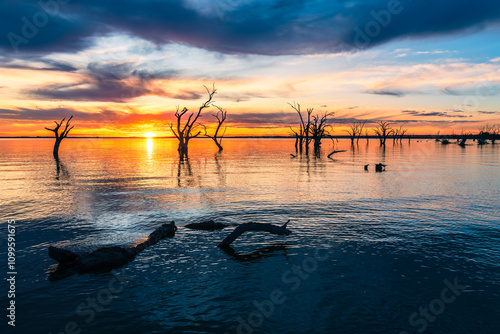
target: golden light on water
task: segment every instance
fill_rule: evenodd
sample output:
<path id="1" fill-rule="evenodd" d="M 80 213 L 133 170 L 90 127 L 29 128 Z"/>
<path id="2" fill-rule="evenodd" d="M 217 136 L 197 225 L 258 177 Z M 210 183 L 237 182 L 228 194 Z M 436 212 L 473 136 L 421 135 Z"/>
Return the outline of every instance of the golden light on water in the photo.
<path id="1" fill-rule="evenodd" d="M 147 147 L 148 157 L 151 157 L 151 155 L 153 152 L 153 139 L 150 137 L 147 138 L 147 144 L 146 142 Z"/>

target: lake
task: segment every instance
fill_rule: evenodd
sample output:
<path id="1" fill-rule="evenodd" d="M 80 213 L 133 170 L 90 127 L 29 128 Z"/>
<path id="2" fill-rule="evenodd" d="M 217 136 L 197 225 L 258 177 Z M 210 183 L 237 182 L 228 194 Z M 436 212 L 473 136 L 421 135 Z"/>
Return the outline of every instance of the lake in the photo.
<path id="1" fill-rule="evenodd" d="M 0 139 L 1 269 L 7 279 L 7 220 L 16 220 L 16 329 L 6 325 L 7 283 L 2 280 L 2 328 L 13 333 L 395 333 L 497 333 L 500 315 L 500 226 L 498 201 L 500 193 L 500 145 L 471 146 L 443 145 L 430 139 L 394 144 L 391 139 L 384 150 L 375 140 L 362 140 L 352 148 L 348 140 L 339 140 L 335 148 L 347 150 L 327 158 L 333 143 L 324 139 L 322 157 L 294 157 L 294 141 L 290 139 L 224 139 L 224 150 L 220 155 L 212 141 L 201 139 L 191 141 L 189 162 L 179 162 L 174 139 L 84 139 L 68 138 L 61 143 L 59 167 L 52 157 L 53 139 Z M 163 240 L 139 254 L 134 261 L 109 273 L 76 275 L 51 283 L 47 276 L 57 263 L 47 256 L 49 244 L 81 252 L 112 245 L 129 246 L 148 236 L 159 225 L 173 220 L 179 228 L 174 237 Z M 260 232 L 243 234 L 233 245 L 233 251 L 223 251 L 215 246 L 235 227 L 217 231 L 194 231 L 181 226 L 210 219 L 234 225 L 246 222 L 289 223 L 292 235 L 280 236 Z M 375 163 L 387 164 L 385 172 L 375 173 Z M 362 167 L 369 163 L 369 172 Z"/>

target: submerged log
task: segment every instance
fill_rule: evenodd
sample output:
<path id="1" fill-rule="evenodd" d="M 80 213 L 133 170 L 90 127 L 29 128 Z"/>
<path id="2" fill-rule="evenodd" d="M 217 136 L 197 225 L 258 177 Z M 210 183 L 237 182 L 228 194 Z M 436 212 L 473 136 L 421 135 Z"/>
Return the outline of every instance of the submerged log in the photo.
<path id="1" fill-rule="evenodd" d="M 235 230 L 231 233 L 220 243 L 219 243 L 218 247 L 222 248 L 230 246 L 236 239 L 244 233 L 248 231 L 263 231 L 278 235 L 288 235 L 292 233 L 289 229 L 285 228 L 290 221 L 289 219 L 284 225 L 278 226 L 270 224 L 262 223 L 255 223 L 251 222 L 242 224 L 235 228 Z"/>
<path id="2" fill-rule="evenodd" d="M 198 230 L 218 230 L 223 229 L 230 225 L 222 223 L 218 223 L 212 220 L 202 222 L 198 223 L 192 223 L 185 225 L 186 228 Z"/>
<path id="3" fill-rule="evenodd" d="M 155 244 L 160 240 L 167 237 L 173 237 L 177 228 L 174 222 L 164 224 L 151 233 L 145 241 L 130 247 L 121 247 L 117 246 L 109 247 L 102 247 L 90 253 L 78 254 L 71 251 L 62 249 L 52 246 L 49 247 L 49 256 L 53 259 L 60 263 L 55 271 L 50 274 L 49 279 L 53 281 L 76 274 L 81 274 L 93 272 L 105 272 L 122 266 L 133 260 L 137 254 L 146 248 Z"/>
<path id="4" fill-rule="evenodd" d="M 49 246 L 49 257 L 50 257 L 60 263 L 69 263 L 77 259 L 77 258 L 81 256 L 71 251 L 58 248 L 57 248 L 53 246 Z"/>

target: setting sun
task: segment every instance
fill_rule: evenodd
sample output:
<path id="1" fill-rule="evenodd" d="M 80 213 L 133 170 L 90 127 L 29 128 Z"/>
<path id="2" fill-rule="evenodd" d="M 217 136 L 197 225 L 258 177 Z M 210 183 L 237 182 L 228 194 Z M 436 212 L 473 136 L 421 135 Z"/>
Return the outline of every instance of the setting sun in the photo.
<path id="1" fill-rule="evenodd" d="M 148 133 L 143 134 L 143 137 L 149 138 L 156 137 L 156 134 L 151 132 L 146 132 Z"/>

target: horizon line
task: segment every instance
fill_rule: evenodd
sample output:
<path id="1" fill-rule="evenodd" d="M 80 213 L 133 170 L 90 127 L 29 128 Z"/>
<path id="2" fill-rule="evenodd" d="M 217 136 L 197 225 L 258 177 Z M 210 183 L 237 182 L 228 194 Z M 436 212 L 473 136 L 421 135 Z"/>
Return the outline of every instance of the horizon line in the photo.
<path id="1" fill-rule="evenodd" d="M 76 136 L 64 138 L 67 139 L 136 139 L 151 139 L 155 138 L 162 139 L 176 139 L 176 136 L 151 136 L 153 137 L 142 136 Z M 226 136 L 221 138 L 228 139 L 295 139 L 296 137 L 291 135 L 291 136 Z M 447 135 L 439 134 L 441 135 L 431 134 L 419 135 L 406 135 L 402 138 L 407 139 L 422 139 L 435 138 L 449 136 L 453 136 L 453 134 Z M 22 138 L 31 139 L 54 139 L 54 136 L 0 136 L 0 139 L 18 139 Z M 324 137 L 323 139 L 333 138 L 344 139 L 350 139 L 350 136 L 346 135 L 340 135 L 336 136 L 332 136 Z M 377 139 L 380 137 L 376 136 L 369 135 L 368 138 L 371 139 Z M 212 139 L 207 137 L 197 137 L 191 139 Z M 368 136 L 361 136 L 360 139 L 366 139 Z M 393 136 L 389 136 L 386 138 L 393 138 Z"/>

